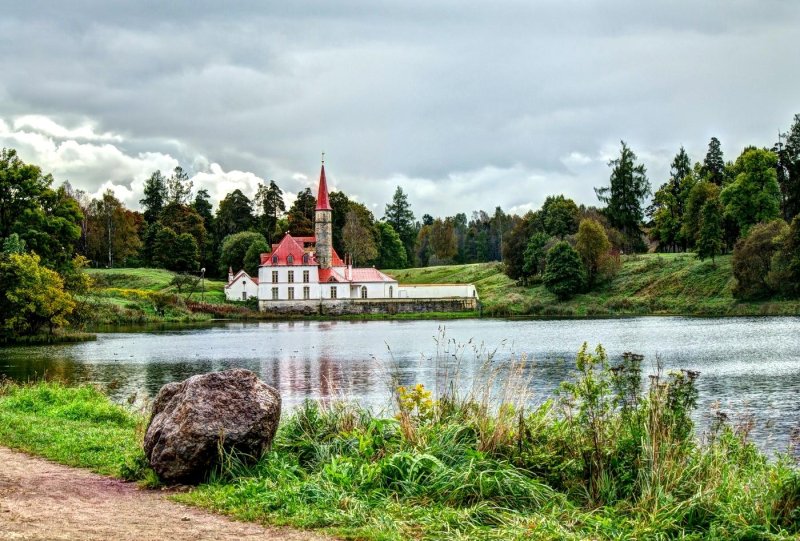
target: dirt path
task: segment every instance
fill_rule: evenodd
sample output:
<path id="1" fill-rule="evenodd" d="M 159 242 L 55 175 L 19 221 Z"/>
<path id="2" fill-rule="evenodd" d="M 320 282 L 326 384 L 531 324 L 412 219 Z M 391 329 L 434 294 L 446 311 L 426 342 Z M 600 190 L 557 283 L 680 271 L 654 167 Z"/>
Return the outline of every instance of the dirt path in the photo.
<path id="1" fill-rule="evenodd" d="M 77 469 L 59 465 L 0 447 L 0 540 L 82 540 L 148 541 L 254 540 L 321 541 L 328 539 L 311 533 L 279 528 L 266 528 L 258 525 L 239 522 L 169 501 L 164 492 L 140 490 L 132 483 L 126 483 Z"/>

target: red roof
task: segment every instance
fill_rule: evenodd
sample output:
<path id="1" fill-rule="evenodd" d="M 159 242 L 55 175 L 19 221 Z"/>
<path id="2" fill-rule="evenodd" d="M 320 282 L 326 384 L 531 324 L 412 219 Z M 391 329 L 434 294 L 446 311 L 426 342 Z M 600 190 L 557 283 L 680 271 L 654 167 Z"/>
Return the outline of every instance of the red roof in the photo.
<path id="1" fill-rule="evenodd" d="M 269 254 L 261 254 L 261 266 L 286 265 L 317 265 L 316 259 L 313 254 L 305 251 L 302 244 L 297 242 L 297 240 L 287 233 L 277 246 Z M 303 260 L 306 255 L 308 256 L 306 261 Z"/>
<path id="2" fill-rule="evenodd" d="M 326 180 L 324 165 L 323 163 L 321 170 L 318 192 L 316 210 L 333 210 L 329 203 L 328 190 Z"/>
<path id="3" fill-rule="evenodd" d="M 330 269 L 319 269 L 319 283 L 336 282 L 347 282 L 344 276 L 341 275 L 337 270 L 329 268 Z"/>
<path id="4" fill-rule="evenodd" d="M 351 281 L 356 282 L 395 282 L 392 278 L 378 270 L 374 268 L 353 268 L 351 271 Z"/>

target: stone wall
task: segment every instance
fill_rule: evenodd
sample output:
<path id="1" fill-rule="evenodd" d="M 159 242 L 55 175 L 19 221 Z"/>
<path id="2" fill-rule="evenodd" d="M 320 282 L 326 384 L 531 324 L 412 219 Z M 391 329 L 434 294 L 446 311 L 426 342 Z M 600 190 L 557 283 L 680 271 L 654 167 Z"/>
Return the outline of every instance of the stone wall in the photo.
<path id="1" fill-rule="evenodd" d="M 315 213 L 316 258 L 320 269 L 326 269 L 331 267 L 332 261 L 332 211 L 317 209 Z"/>
<path id="2" fill-rule="evenodd" d="M 477 298 L 453 298 L 447 299 L 439 298 L 437 299 L 351 299 L 334 301 L 328 300 L 321 302 L 317 300 L 305 301 L 301 300 L 291 301 L 259 301 L 260 311 L 278 315 L 329 315 L 386 314 L 433 312 L 455 312 L 472 311 L 477 309 Z"/>

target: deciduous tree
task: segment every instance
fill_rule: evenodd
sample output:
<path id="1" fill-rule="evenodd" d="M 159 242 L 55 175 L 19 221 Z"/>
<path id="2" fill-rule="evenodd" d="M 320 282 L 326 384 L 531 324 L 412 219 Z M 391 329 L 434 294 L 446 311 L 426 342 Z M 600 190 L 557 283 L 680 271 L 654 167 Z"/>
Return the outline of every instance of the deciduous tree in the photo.
<path id="1" fill-rule="evenodd" d="M 777 181 L 777 155 L 767 150 L 751 148 L 745 151 L 736 161 L 737 174 L 734 181 L 723 189 L 720 195 L 721 200 L 725 208 L 725 212 L 735 220 L 739 227 L 742 235 L 746 235 L 750 227 L 759 222 L 767 222 L 780 217 L 780 188 Z"/>
<path id="2" fill-rule="evenodd" d="M 547 255 L 546 267 L 543 279 L 544 286 L 560 300 L 565 300 L 582 290 L 586 282 L 586 274 L 577 251 L 565 241 L 561 241 L 552 247 Z"/>
<path id="3" fill-rule="evenodd" d="M 701 260 L 711 256 L 713 262 L 716 256 L 721 253 L 723 244 L 723 210 L 719 200 L 715 198 L 707 201 L 702 208 L 701 214 L 702 218 L 697 247 L 697 255 Z"/>
<path id="4" fill-rule="evenodd" d="M 590 219 L 584 219 L 580 223 L 576 238 L 576 249 L 580 256 L 586 271 L 587 283 L 590 288 L 596 283 L 605 259 L 609 257 L 609 253 L 611 248 L 611 244 L 602 225 L 597 221 Z"/>

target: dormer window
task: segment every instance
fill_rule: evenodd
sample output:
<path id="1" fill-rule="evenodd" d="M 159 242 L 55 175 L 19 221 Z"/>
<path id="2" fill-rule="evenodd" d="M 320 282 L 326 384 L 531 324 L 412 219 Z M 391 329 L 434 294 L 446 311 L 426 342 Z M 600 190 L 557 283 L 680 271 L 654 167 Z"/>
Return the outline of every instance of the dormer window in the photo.
<path id="1" fill-rule="evenodd" d="M 309 257 L 309 253 L 308 255 L 307 253 L 303 255 L 303 264 L 308 266 L 310 258 Z"/>
<path id="2" fill-rule="evenodd" d="M 288 265 L 292 265 L 294 259 L 292 255 L 288 255 L 287 258 L 287 263 Z"/>
<path id="3" fill-rule="evenodd" d="M 272 258 L 272 262 L 273 264 L 277 264 L 278 262 L 278 256 L 276 255 L 275 254 Z"/>

